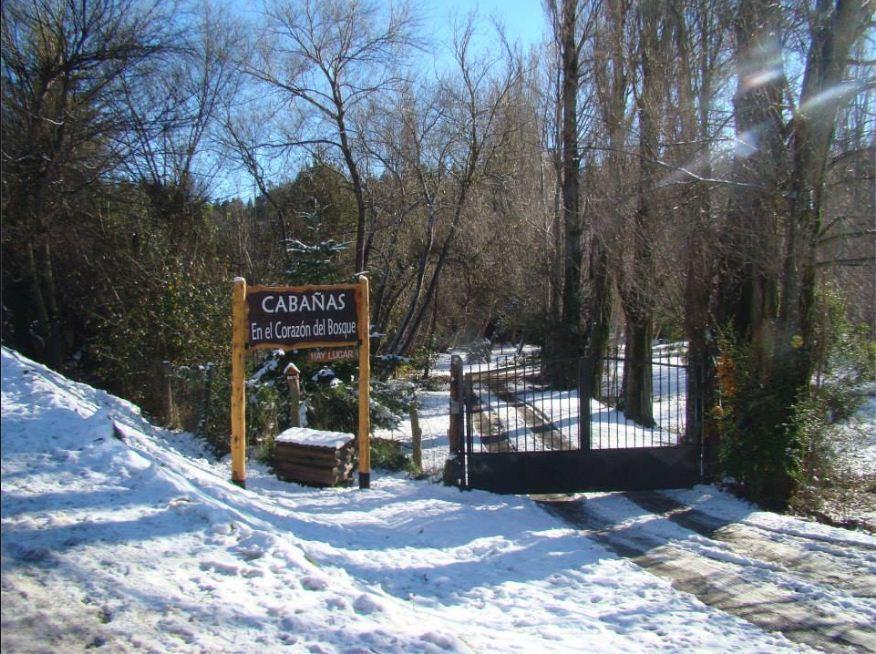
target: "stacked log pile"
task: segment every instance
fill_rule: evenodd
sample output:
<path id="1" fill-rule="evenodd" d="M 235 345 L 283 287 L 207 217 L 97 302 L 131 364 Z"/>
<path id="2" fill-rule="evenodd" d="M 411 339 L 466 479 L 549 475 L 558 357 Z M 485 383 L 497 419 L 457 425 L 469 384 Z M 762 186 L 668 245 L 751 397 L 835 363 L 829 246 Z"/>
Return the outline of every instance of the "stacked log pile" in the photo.
<path id="1" fill-rule="evenodd" d="M 350 480 L 354 464 L 355 438 L 350 434 L 335 432 L 324 432 L 302 428 L 290 428 L 279 435 L 275 442 L 273 457 L 274 471 L 279 479 L 319 487 L 333 486 L 346 483 Z"/>

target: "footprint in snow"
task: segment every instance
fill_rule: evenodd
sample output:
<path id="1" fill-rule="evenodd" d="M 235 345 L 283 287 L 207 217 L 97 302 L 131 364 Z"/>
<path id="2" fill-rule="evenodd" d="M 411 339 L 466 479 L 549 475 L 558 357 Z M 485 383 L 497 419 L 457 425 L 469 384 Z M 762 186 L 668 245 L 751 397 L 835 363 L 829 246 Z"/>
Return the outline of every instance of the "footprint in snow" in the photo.
<path id="1" fill-rule="evenodd" d="M 326 608 L 333 610 L 346 610 L 348 607 L 348 603 L 344 598 L 336 596 L 337 597 L 332 597 L 326 600 L 325 603 Z"/>
<path id="2" fill-rule="evenodd" d="M 239 556 L 245 560 L 250 561 L 258 559 L 264 556 L 265 552 L 258 548 L 237 547 L 233 549 L 237 554 Z"/>
<path id="3" fill-rule="evenodd" d="M 321 577 L 311 576 L 306 576 L 301 578 L 300 583 L 305 590 L 316 591 L 323 591 L 327 589 L 328 585 L 327 581 Z"/>
<path id="4" fill-rule="evenodd" d="M 369 615 L 374 613 L 383 612 L 383 606 L 374 599 L 367 595 L 362 594 L 353 602 L 353 608 L 355 612 L 364 615 Z"/>
<path id="5" fill-rule="evenodd" d="M 242 572 L 242 576 L 246 578 L 261 577 L 265 575 L 264 571 L 257 568 L 248 568 Z"/>
<path id="6" fill-rule="evenodd" d="M 421 640 L 438 647 L 443 650 L 449 650 L 455 648 L 457 644 L 454 638 L 451 636 L 437 632 L 427 632 L 420 637 Z"/>
<path id="7" fill-rule="evenodd" d="M 236 575 L 240 573 L 240 567 L 236 565 L 213 561 L 214 562 L 204 562 L 200 564 L 200 569 L 204 571 L 214 571 L 218 573 L 231 576 L 232 575 Z"/>

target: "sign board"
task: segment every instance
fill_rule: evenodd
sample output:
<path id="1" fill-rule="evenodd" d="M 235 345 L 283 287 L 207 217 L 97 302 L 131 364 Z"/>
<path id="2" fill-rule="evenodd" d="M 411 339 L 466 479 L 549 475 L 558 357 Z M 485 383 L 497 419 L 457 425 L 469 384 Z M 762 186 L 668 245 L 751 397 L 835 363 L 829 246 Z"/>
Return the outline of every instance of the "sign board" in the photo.
<path id="1" fill-rule="evenodd" d="M 312 363 L 329 363 L 342 360 L 355 359 L 357 355 L 356 348 L 346 348 L 323 349 L 316 349 L 308 351 L 308 361 Z"/>
<path id="2" fill-rule="evenodd" d="M 316 286 L 312 287 L 254 287 L 248 290 L 246 295 L 248 320 L 247 341 L 251 349 L 270 347 L 301 348 L 358 345 L 357 287 L 353 286 Z"/>
<path id="3" fill-rule="evenodd" d="M 326 361 L 359 356 L 359 408 L 358 413 L 359 487 L 370 488 L 370 429 L 369 396 L 370 390 L 369 285 L 366 277 L 360 275 L 358 284 L 290 287 L 247 286 L 245 279 L 235 278 L 232 295 L 231 438 L 232 482 L 244 487 L 246 478 L 246 413 L 245 354 L 247 349 L 280 348 L 287 350 L 319 348 L 329 353 L 314 355 L 328 358 L 315 360 Z"/>

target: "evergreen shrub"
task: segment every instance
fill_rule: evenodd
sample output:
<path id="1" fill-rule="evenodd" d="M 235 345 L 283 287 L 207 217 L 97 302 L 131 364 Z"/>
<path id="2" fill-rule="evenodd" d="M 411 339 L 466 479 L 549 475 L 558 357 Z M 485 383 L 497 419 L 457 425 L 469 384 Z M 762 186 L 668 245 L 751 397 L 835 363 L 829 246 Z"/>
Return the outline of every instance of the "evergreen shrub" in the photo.
<path id="1" fill-rule="evenodd" d="M 815 377 L 807 389 L 793 388 L 789 380 L 793 378 L 785 358 L 763 353 L 755 344 L 735 338 L 726 331 L 719 338 L 720 356 L 716 366 L 716 379 L 719 390 L 719 404 L 712 414 L 717 418 L 721 439 L 720 461 L 724 472 L 731 477 L 746 496 L 768 508 L 783 510 L 789 507 L 801 512 L 819 511 L 822 490 L 839 478 L 836 451 L 831 436 L 833 425 L 853 414 L 863 399 L 862 387 L 876 379 L 876 346 L 866 327 L 849 322 L 841 296 L 830 289 L 820 289 L 815 312 L 819 322 L 815 325 L 811 350 L 815 365 Z"/>
<path id="2" fill-rule="evenodd" d="M 720 355 L 716 370 L 719 392 L 719 404 L 713 414 L 717 419 L 720 436 L 719 459 L 723 472 L 731 477 L 743 495 L 767 508 L 784 510 L 803 473 L 803 445 L 790 422 L 792 407 L 787 401 L 790 390 L 783 382 L 781 374 L 771 375 L 765 372 L 755 347 L 749 343 L 742 343 L 724 335 L 719 340 Z"/>

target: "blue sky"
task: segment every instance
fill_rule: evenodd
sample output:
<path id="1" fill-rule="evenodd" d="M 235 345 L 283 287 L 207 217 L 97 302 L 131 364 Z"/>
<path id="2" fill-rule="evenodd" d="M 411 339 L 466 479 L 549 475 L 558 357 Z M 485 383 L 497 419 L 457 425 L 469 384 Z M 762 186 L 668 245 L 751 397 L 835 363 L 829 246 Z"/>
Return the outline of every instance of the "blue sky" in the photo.
<path id="1" fill-rule="evenodd" d="M 423 35 L 434 47 L 434 67 L 439 70 L 450 64 L 450 47 L 452 43 L 453 16 L 463 19 L 474 10 L 479 21 L 474 50 L 492 49 L 496 38 L 492 25 L 492 18 L 496 18 L 504 24 L 509 40 L 519 42 L 524 53 L 541 41 L 547 32 L 547 24 L 541 0 L 410 0 L 414 13 L 420 20 Z M 244 173 L 235 173 L 220 181 L 217 196 L 227 198 L 236 196 L 247 198 L 252 197 L 256 192 L 251 180 Z M 236 2 L 232 0 L 224 0 L 233 13 L 259 24 L 261 2 Z M 429 58 L 418 59 L 428 71 L 433 65 Z M 375 0 L 387 6 L 390 0 Z"/>
<path id="2" fill-rule="evenodd" d="M 475 9 L 478 15 L 488 23 L 492 16 L 498 17 L 505 25 L 509 38 L 520 40 L 525 49 L 541 40 L 546 30 L 544 11 L 540 0 L 438 0 L 434 2 L 420 0 L 414 4 L 421 10 L 427 30 L 432 32 L 439 39 L 444 42 L 449 42 L 450 30 L 450 22 L 447 17 L 455 12 L 462 16 Z"/>

